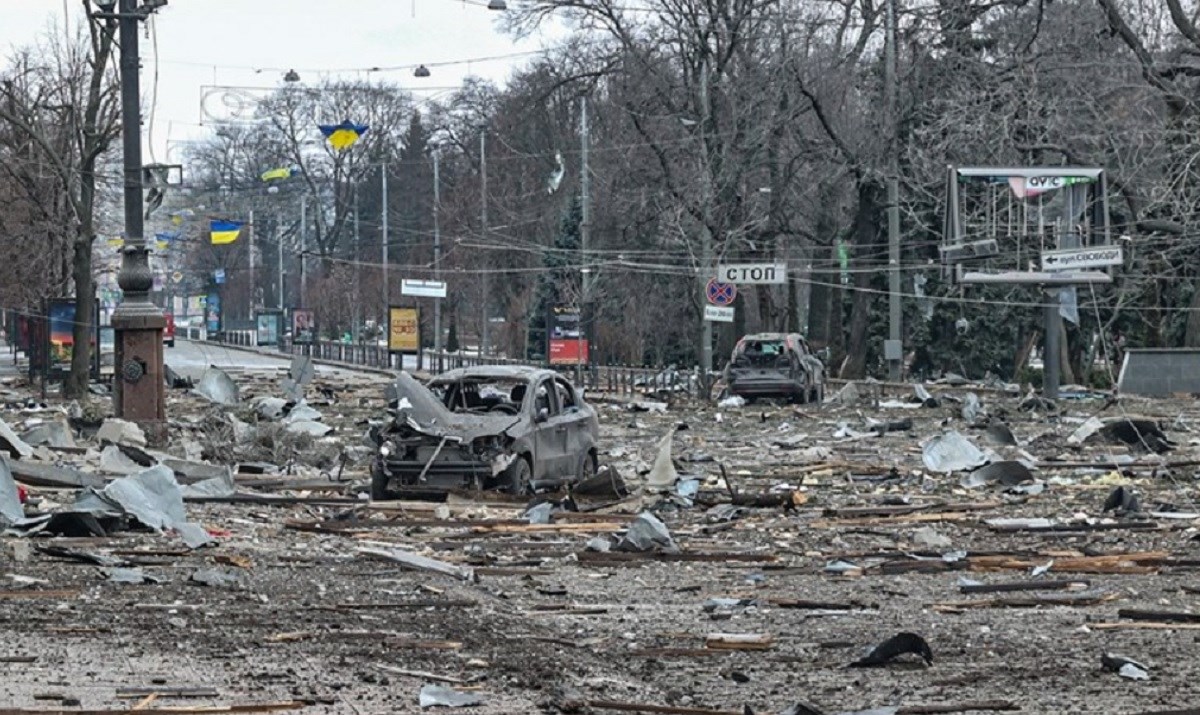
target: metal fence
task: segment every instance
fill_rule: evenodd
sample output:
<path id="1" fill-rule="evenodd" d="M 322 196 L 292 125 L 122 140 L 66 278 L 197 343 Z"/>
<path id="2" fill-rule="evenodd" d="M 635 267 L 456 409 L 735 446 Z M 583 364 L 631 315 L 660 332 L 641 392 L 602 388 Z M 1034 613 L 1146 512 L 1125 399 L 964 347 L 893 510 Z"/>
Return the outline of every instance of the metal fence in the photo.
<path id="1" fill-rule="evenodd" d="M 659 367 L 626 365 L 584 366 L 554 365 L 540 365 L 558 370 L 589 391 L 631 396 L 642 395 L 668 400 L 678 397 L 700 398 L 705 394 L 699 368 L 681 370 L 674 366 Z M 384 370 L 402 370 L 407 362 L 410 366 L 413 357 L 390 353 L 385 346 L 341 343 L 333 340 L 303 344 L 285 344 L 281 351 L 295 355 L 307 355 L 317 359 Z M 436 373 L 451 369 L 489 365 L 529 365 L 537 363 L 509 358 L 463 353 L 437 352 L 426 350 L 417 356 L 417 368 Z M 227 331 L 213 337 L 218 342 L 245 347 L 256 347 L 255 331 Z"/>

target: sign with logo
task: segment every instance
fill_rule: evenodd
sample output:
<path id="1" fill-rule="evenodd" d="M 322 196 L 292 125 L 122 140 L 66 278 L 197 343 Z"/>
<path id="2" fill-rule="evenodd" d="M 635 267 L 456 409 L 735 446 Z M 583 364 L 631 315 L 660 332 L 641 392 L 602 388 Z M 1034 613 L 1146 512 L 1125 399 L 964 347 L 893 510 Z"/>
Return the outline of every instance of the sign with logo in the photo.
<path id="1" fill-rule="evenodd" d="M 573 339 L 569 340 L 551 339 L 550 345 L 549 361 L 551 365 L 566 365 L 587 364 L 589 357 L 589 344 L 587 340 Z"/>
<path id="2" fill-rule="evenodd" d="M 213 271 L 213 278 L 215 283 L 219 285 L 225 283 L 226 276 L 225 272 L 223 268 L 218 268 Z"/>
<path id="3" fill-rule="evenodd" d="M 737 293 L 736 286 L 731 283 L 722 283 L 715 279 L 710 279 L 706 285 L 706 297 L 709 303 L 716 306 L 727 306 L 732 304 L 736 298 Z"/>
<path id="4" fill-rule="evenodd" d="M 734 322 L 735 308 L 729 307 L 707 305 L 704 311 L 704 320 L 712 322 Z"/>
<path id="5" fill-rule="evenodd" d="M 174 283 L 178 283 L 182 281 L 184 277 L 183 273 L 179 271 L 172 272 L 171 278 Z"/>
<path id="6" fill-rule="evenodd" d="M 388 346 L 389 352 L 398 353 L 417 353 L 420 349 L 420 339 L 419 308 L 389 307 L 388 334 Z"/>
<path id="7" fill-rule="evenodd" d="M 741 285 L 754 284 L 785 284 L 787 280 L 787 268 L 786 263 L 762 263 L 760 264 L 730 264 L 718 266 L 716 278 L 719 282 Z"/>
<path id="8" fill-rule="evenodd" d="M 401 286 L 401 293 L 406 296 L 444 298 L 447 296 L 447 285 L 444 281 L 418 280 L 403 279 Z"/>
<path id="9" fill-rule="evenodd" d="M 1121 246 L 1100 246 L 1089 248 L 1080 248 L 1043 251 L 1041 257 L 1043 270 L 1047 271 L 1083 269 L 1123 265 L 1123 252 Z"/>

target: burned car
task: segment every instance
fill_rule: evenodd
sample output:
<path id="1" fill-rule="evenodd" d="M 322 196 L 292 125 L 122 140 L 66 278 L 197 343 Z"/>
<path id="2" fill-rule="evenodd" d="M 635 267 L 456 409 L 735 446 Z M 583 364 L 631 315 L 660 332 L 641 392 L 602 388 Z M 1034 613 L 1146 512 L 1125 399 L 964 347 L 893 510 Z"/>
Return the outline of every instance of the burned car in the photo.
<path id="1" fill-rule="evenodd" d="M 423 385 L 404 372 L 389 389 L 391 421 L 370 431 L 377 450 L 372 466 L 372 499 L 388 499 L 397 494 L 455 489 L 502 489 L 515 495 L 588 478 L 596 474 L 597 415 L 568 381 L 556 372 L 531 367 L 511 366 L 489 366 L 451 370 Z"/>
<path id="2" fill-rule="evenodd" d="M 798 334 L 764 333 L 744 336 L 736 345 L 724 373 L 728 394 L 752 399 L 761 397 L 784 398 L 803 403 L 824 401 L 825 368 L 821 360 L 813 354 L 804 338 Z"/>

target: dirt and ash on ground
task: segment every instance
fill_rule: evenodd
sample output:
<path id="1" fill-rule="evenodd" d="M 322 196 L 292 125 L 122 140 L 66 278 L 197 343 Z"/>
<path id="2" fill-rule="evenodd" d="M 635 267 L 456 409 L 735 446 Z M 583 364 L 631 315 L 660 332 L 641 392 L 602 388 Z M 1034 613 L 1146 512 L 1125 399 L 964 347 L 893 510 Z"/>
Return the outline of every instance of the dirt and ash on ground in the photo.
<path id="1" fill-rule="evenodd" d="M 127 530 L 100 537 L 0 536 L 0 712 L 194 708 L 193 712 L 287 711 L 360 715 L 423 711 L 420 696 L 470 703 L 453 712 L 855 713 L 1020 712 L 1047 714 L 1193 712 L 1200 704 L 1197 526 L 1198 412 L 1192 400 L 1114 400 L 1099 394 L 1071 395 L 1057 409 L 1022 395 L 976 386 L 932 386 L 925 404 L 910 391 L 858 384 L 819 407 L 594 396 L 602 420 L 602 458 L 634 491 L 625 498 L 575 496 L 576 511 L 555 509 L 548 524 L 531 524 L 521 503 L 490 495 L 452 495 L 443 503 L 409 501 L 369 504 L 366 493 L 367 421 L 384 415 L 383 376 L 320 374 L 306 389 L 308 403 L 334 431 L 324 437 L 297 433 L 250 406 L 255 395 L 279 396 L 280 374 L 234 373 L 240 405 L 220 408 L 184 390 L 170 391 L 171 445 L 163 451 L 216 463 L 265 463 L 234 475 L 236 497 L 189 499 L 187 516 L 214 536 L 214 544 L 190 551 L 173 533 Z M 5 421 L 17 431 L 72 410 L 76 449 L 41 448 L 27 459 L 101 473 L 92 408 L 37 407 L 16 382 L 5 386 Z M 875 668 L 850 668 L 874 645 L 903 631 L 919 634 L 932 650 L 932 664 L 906 654 Z M 649 551 L 606 550 L 647 510 L 662 520 L 675 545 Z M 72 502 L 74 489 L 30 486 L 27 513 Z M 999 480 L 968 488 L 971 466 L 1004 461 Z M 663 460 L 649 477 L 663 492 L 642 489 L 668 432 L 675 475 Z M 1120 672 L 1101 663 L 1104 653 L 1124 655 L 1145 667 Z M 145 583 L 117 582 L 114 567 L 138 569 Z M 408 554 L 434 559 L 430 568 L 408 568 Z M 123 562 L 105 567 L 79 559 L 97 556 Z"/>

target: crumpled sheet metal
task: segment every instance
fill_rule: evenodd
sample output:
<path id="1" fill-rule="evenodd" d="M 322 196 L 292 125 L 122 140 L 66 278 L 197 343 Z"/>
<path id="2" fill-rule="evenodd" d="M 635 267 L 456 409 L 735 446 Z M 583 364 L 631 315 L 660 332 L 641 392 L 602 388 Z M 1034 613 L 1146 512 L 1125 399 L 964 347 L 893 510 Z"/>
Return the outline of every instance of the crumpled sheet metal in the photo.
<path id="1" fill-rule="evenodd" d="M 199 525 L 188 522 L 183 500 L 183 493 L 171 469 L 162 465 L 157 465 L 138 473 L 115 480 L 101 490 L 87 489 L 80 493 L 75 505 L 76 511 L 89 511 L 98 515 L 112 515 L 127 514 L 146 526 L 157 531 L 170 530 L 176 531 L 190 548 L 196 548 L 211 542 L 211 538 Z"/>
<path id="2" fill-rule="evenodd" d="M 930 471 L 946 473 L 973 469 L 986 463 L 987 459 L 984 453 L 960 433 L 954 430 L 928 440 L 923 445 L 923 463 Z"/>

